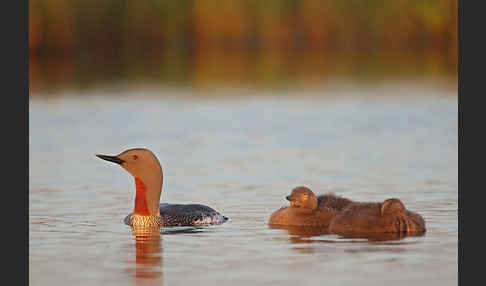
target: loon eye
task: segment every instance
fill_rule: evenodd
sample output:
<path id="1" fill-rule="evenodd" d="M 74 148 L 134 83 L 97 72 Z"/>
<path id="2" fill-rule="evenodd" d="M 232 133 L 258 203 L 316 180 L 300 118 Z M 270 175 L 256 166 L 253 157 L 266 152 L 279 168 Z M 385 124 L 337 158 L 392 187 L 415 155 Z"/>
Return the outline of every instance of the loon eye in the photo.
<path id="1" fill-rule="evenodd" d="M 137 160 L 138 156 L 137 155 L 133 155 L 133 159 L 136 160 Z"/>

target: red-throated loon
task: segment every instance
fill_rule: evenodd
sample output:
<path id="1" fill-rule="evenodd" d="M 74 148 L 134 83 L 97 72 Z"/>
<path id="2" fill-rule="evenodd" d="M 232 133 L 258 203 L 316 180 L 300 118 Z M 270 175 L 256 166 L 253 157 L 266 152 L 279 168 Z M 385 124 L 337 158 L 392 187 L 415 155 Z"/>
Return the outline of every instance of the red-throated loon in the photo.
<path id="1" fill-rule="evenodd" d="M 171 204 L 165 203 L 159 204 L 162 189 L 163 175 L 161 166 L 157 158 L 150 150 L 142 148 L 133 148 L 125 151 L 115 156 L 103 155 L 97 154 L 96 156 L 104 160 L 116 163 L 121 166 L 135 178 L 136 192 L 134 211 L 125 218 L 124 222 L 129 225 L 134 226 L 199 226 L 220 224 L 225 222 L 229 219 L 215 210 L 207 206 L 199 204 Z"/>

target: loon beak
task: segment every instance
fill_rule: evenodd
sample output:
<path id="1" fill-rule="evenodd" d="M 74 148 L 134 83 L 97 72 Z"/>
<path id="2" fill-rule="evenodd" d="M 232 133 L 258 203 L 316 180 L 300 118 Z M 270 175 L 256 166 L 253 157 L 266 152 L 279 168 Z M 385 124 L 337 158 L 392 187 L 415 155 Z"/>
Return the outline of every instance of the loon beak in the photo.
<path id="1" fill-rule="evenodd" d="M 121 165 L 121 164 L 125 162 L 125 161 L 115 156 L 110 156 L 106 155 L 96 154 L 96 156 L 104 160 L 116 163 Z"/>
<path id="2" fill-rule="evenodd" d="M 287 198 L 286 199 L 289 201 L 293 201 L 293 197 L 290 195 L 285 197 Z"/>

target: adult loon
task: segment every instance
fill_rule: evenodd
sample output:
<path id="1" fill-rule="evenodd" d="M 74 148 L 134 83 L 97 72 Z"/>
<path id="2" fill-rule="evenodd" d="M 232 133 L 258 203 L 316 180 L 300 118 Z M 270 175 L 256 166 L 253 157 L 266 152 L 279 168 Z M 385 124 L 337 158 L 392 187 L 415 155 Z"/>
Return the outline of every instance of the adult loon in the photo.
<path id="1" fill-rule="evenodd" d="M 158 160 L 152 151 L 144 148 L 135 148 L 129 149 L 115 156 L 97 154 L 96 156 L 104 160 L 119 164 L 123 168 L 135 178 L 136 193 L 134 211 L 127 216 L 123 221 L 127 224 L 135 227 L 158 226 L 162 227 L 171 226 L 199 226 L 221 224 L 229 219 L 215 210 L 207 206 L 199 204 L 171 204 L 165 203 L 159 204 L 162 188 L 163 178 L 163 174 L 161 166 Z"/>

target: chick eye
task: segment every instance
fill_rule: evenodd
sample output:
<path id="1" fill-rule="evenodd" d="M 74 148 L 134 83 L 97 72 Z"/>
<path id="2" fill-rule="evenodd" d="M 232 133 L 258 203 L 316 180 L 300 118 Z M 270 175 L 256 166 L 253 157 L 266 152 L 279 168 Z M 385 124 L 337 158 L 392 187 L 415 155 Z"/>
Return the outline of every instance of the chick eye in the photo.
<path id="1" fill-rule="evenodd" d="M 133 155 L 133 159 L 136 160 L 137 160 L 138 156 L 137 155 Z"/>

